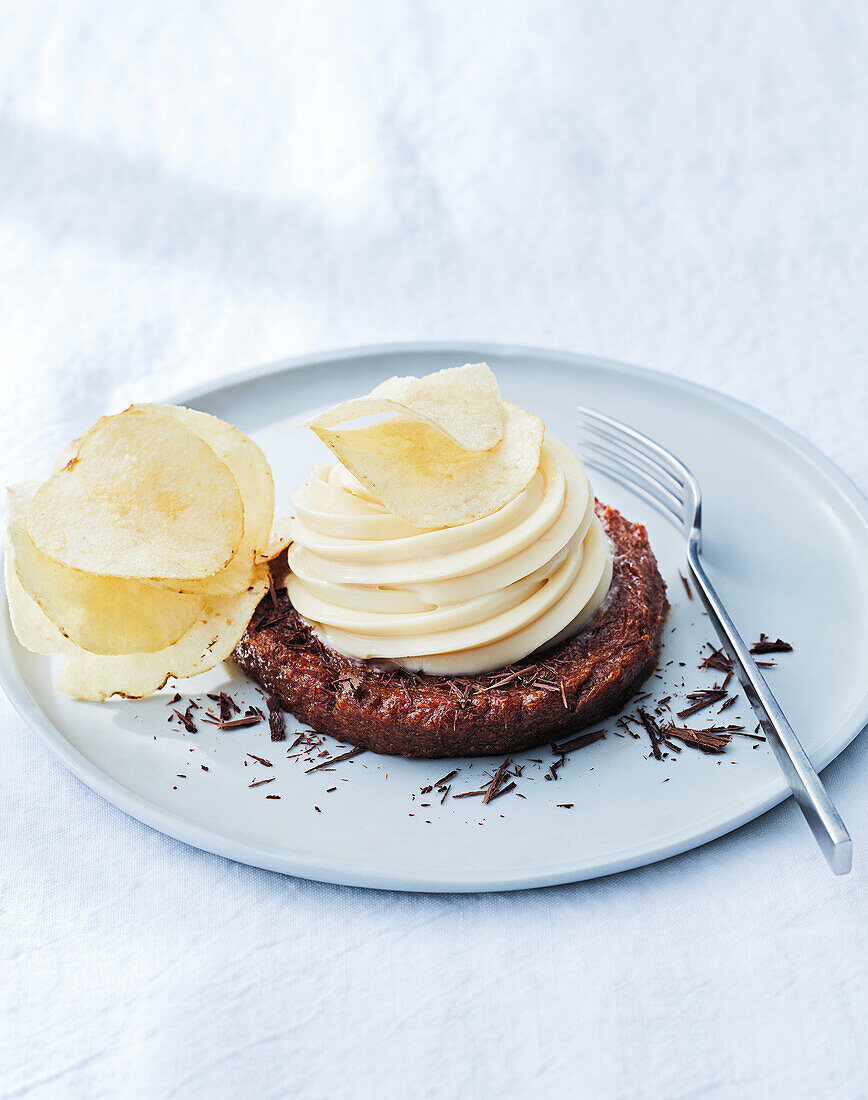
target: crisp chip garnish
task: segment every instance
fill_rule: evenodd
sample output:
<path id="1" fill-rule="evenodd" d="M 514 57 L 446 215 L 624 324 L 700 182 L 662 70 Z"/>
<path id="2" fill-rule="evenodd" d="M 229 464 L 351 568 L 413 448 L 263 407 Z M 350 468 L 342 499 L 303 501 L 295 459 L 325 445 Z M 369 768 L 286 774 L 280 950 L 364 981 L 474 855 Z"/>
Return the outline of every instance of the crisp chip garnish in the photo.
<path id="1" fill-rule="evenodd" d="M 237 594 L 209 597 L 201 616 L 177 642 L 156 653 L 115 656 L 95 655 L 77 647 L 64 650 L 65 660 L 57 681 L 58 688 L 71 696 L 84 700 L 102 701 L 113 695 L 138 699 L 159 690 L 170 677 L 185 678 L 207 671 L 230 656 L 244 631 L 258 603 L 268 590 L 267 567 L 257 568 L 254 582 L 249 589 Z"/>
<path id="2" fill-rule="evenodd" d="M 268 589 L 267 566 L 258 567 L 250 588 L 232 595 L 208 597 L 197 620 L 176 642 L 156 652 L 108 655 L 89 652 L 65 637 L 24 588 L 16 571 L 15 556 L 11 541 L 7 541 L 5 567 L 6 592 L 13 628 L 20 643 L 33 653 L 62 655 L 64 660 L 57 682 L 59 690 L 80 700 L 103 701 L 114 695 L 130 698 L 140 698 L 159 690 L 170 677 L 184 678 L 208 671 L 229 656 L 243 633 L 255 608 Z"/>
<path id="3" fill-rule="evenodd" d="M 497 381 L 487 364 L 481 363 L 446 369 L 421 378 L 411 376 L 390 378 L 379 385 L 368 396 L 348 400 L 320 414 L 300 426 L 310 426 L 319 434 L 318 428 L 333 428 L 337 425 L 368 416 L 382 414 L 405 415 L 428 424 L 449 438 L 464 450 L 477 451 L 489 450 L 503 439 L 503 411 Z"/>
<path id="4" fill-rule="evenodd" d="M 251 582 L 259 552 L 269 543 L 274 509 L 274 490 L 271 469 L 260 447 L 237 428 L 211 415 L 184 407 L 158 404 L 133 405 L 131 410 L 167 416 L 181 423 L 205 442 L 228 468 L 238 487 L 243 505 L 243 536 L 232 558 L 222 570 L 204 578 L 191 580 L 178 577 L 161 580 L 160 584 L 183 591 L 218 595 L 237 592 Z"/>
<path id="5" fill-rule="evenodd" d="M 375 389 L 369 397 L 348 401 L 306 422 L 349 471 L 392 513 L 418 527 L 458 526 L 496 512 L 528 485 L 538 466 L 544 431 L 543 422 L 519 407 L 501 400 L 493 374 L 484 363 L 439 372 L 424 378 L 393 378 Z M 338 428 L 342 424 L 371 414 L 391 413 L 390 418 L 359 428 Z"/>
<path id="6" fill-rule="evenodd" d="M 45 614 L 23 587 L 15 569 L 14 556 L 11 540 L 6 537 L 4 571 L 8 608 L 13 629 L 21 645 L 33 653 L 47 655 L 61 653 L 70 643 L 63 636 L 57 627 Z"/>
<path id="7" fill-rule="evenodd" d="M 459 446 L 472 451 L 490 450 L 503 439 L 504 420 L 499 388 L 495 375 L 485 362 L 442 370 L 419 378 L 414 376 L 392 377 L 374 388 L 370 397 L 388 399 L 397 406 L 411 410 L 434 426 L 446 431 Z"/>
<path id="8" fill-rule="evenodd" d="M 212 575 L 225 567 L 240 546 L 244 529 L 244 509 L 241 494 L 229 469 L 200 437 L 168 416 L 131 410 L 100 420 L 82 438 L 74 456 L 34 492 L 27 519 L 27 531 L 38 550 L 59 563 L 100 575 L 140 579 L 181 577 L 194 580 Z"/>
<path id="9" fill-rule="evenodd" d="M 86 650 L 101 654 L 124 654 L 157 651 L 177 641 L 194 623 L 204 607 L 203 597 L 175 592 L 126 578 L 104 577 L 56 563 L 36 548 L 28 535 L 24 520 L 33 491 L 32 487 L 20 486 L 8 490 L 8 540 L 18 578 L 24 588 L 62 635 Z"/>
<path id="10" fill-rule="evenodd" d="M 278 557 L 280 553 L 288 547 L 291 541 L 291 519 L 285 517 L 275 522 L 267 542 L 257 553 L 256 558 L 257 565 L 269 562 Z"/>

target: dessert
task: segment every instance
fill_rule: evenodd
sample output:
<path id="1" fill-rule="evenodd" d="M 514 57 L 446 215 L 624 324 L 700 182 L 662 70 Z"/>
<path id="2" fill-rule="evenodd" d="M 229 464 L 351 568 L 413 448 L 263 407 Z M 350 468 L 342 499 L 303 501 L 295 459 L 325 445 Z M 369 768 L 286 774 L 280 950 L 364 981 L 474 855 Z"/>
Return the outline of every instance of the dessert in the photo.
<path id="1" fill-rule="evenodd" d="M 413 756 L 446 756 L 514 752 L 578 730 L 618 709 L 655 666 L 668 602 L 645 530 L 596 502 L 581 461 L 531 414 L 501 400 L 495 378 L 483 363 L 418 378 L 390 379 L 366 397 L 345 403 L 307 422 L 341 461 L 315 466 L 307 484 L 296 496 L 289 552 L 273 564 L 277 593 L 262 603 L 234 653 L 236 662 L 314 729 L 378 751 Z M 389 418 L 362 427 L 342 428 L 343 423 L 374 415 Z"/>
<path id="2" fill-rule="evenodd" d="M 619 709 L 656 665 L 668 601 L 645 531 L 596 501 L 585 469 L 575 454 L 530 412 L 502 399 L 495 377 L 486 364 L 471 364 L 426 376 L 387 379 L 367 396 L 344 402 L 306 422 L 339 461 L 317 464 L 294 500 L 295 516 L 287 529 L 275 524 L 272 472 L 260 448 L 235 427 L 203 413 L 171 405 L 138 405 L 100 420 L 64 451 L 47 480 L 10 489 L 5 583 L 13 627 L 23 646 L 37 653 L 62 655 L 58 688 L 82 700 L 147 696 L 169 680 L 205 672 L 229 656 L 271 692 L 270 714 L 281 704 L 318 731 L 379 752 L 428 757 L 515 752 L 576 731 Z"/>

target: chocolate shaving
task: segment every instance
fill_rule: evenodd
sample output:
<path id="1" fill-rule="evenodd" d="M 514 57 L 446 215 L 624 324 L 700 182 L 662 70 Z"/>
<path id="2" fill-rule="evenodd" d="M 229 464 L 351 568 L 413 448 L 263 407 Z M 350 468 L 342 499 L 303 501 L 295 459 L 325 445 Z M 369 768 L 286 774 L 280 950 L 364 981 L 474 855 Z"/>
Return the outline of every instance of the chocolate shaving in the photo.
<path id="1" fill-rule="evenodd" d="M 240 713 L 240 708 L 230 696 L 224 691 L 219 693 L 207 693 L 207 697 L 213 701 L 218 703 L 220 712 L 220 720 L 225 723 L 231 719 L 232 715 Z"/>
<path id="2" fill-rule="evenodd" d="M 659 745 L 663 739 L 662 734 L 659 726 L 655 720 L 645 709 L 640 707 L 638 711 L 641 721 L 649 736 L 652 748 L 652 754 L 656 760 L 663 760 L 663 755 Z"/>
<path id="3" fill-rule="evenodd" d="M 686 577 L 679 571 L 679 576 L 685 589 L 687 596 L 689 600 L 693 600 L 693 595 L 692 590 Z"/>
<path id="4" fill-rule="evenodd" d="M 594 732 L 580 735 L 566 742 L 559 744 L 552 744 L 553 751 L 557 754 L 565 754 L 585 747 L 597 741 L 605 738 L 606 734 L 604 730 L 600 730 Z"/>
<path id="5" fill-rule="evenodd" d="M 199 732 L 197 727 L 188 714 L 184 714 L 180 712 L 175 708 L 171 710 L 182 723 L 187 731 L 194 733 Z"/>
<path id="6" fill-rule="evenodd" d="M 285 724 L 283 713 L 278 700 L 274 695 L 269 695 L 266 701 L 268 710 L 270 732 L 271 742 L 281 742 L 286 739 Z"/>
<path id="7" fill-rule="evenodd" d="M 341 755 L 324 760 L 310 768 L 306 770 L 306 774 L 316 771 L 320 769 L 352 758 L 365 751 L 365 748 L 357 747 Z"/>
<path id="8" fill-rule="evenodd" d="M 750 650 L 751 654 L 762 654 L 783 653 L 792 652 L 793 646 L 779 638 L 773 641 L 769 640 L 765 634 L 761 634 L 758 642 L 751 646 Z"/>
<path id="9" fill-rule="evenodd" d="M 250 628 L 256 632 L 264 629 L 285 622 L 290 616 L 292 610 L 288 607 L 273 617 L 265 620 L 259 621 Z"/>
<path id="10" fill-rule="evenodd" d="M 514 681 L 519 678 L 525 673 L 525 669 L 518 669 L 508 675 L 504 676 L 492 683 L 486 684 L 479 683 L 477 687 L 478 691 L 496 690 Z"/>
<path id="11" fill-rule="evenodd" d="M 511 760 L 506 760 L 501 763 L 486 790 L 483 799 L 483 803 L 486 804 L 494 797 L 503 779 Z"/>
<path id="12" fill-rule="evenodd" d="M 714 669 L 730 675 L 732 671 L 732 663 L 730 658 L 726 655 L 722 649 L 717 649 L 710 645 L 710 643 L 706 643 L 711 650 L 710 654 L 703 658 L 699 668 L 702 669 Z"/>
<path id="13" fill-rule="evenodd" d="M 257 755 L 250 753 L 246 753 L 247 757 L 256 761 L 264 766 L 269 767 L 273 767 L 273 763 L 264 758 Z"/>
<path id="14" fill-rule="evenodd" d="M 731 741 L 731 734 L 716 732 L 708 729 L 700 730 L 679 727 L 669 724 L 664 727 L 665 736 L 669 738 L 676 738 L 690 747 L 698 749 L 707 754 L 722 754 Z"/>
<path id="15" fill-rule="evenodd" d="M 269 783 L 275 781 L 277 776 L 259 780 L 249 784 L 249 788 L 255 788 Z"/>
<path id="16" fill-rule="evenodd" d="M 247 727 L 257 724 L 263 719 L 258 716 L 246 716 L 225 721 L 220 720 L 207 715 L 201 720 L 215 725 L 222 729 L 231 729 Z"/>
<path id="17" fill-rule="evenodd" d="M 677 716 L 681 719 L 685 718 L 725 699 L 727 693 L 722 689 L 709 689 L 707 690 L 688 693 L 686 698 L 692 702 L 690 706 L 681 711 L 677 712 Z"/>
<path id="18" fill-rule="evenodd" d="M 434 786 L 439 787 L 455 778 L 459 773 L 460 769 L 454 769 L 439 780 L 435 782 Z"/>

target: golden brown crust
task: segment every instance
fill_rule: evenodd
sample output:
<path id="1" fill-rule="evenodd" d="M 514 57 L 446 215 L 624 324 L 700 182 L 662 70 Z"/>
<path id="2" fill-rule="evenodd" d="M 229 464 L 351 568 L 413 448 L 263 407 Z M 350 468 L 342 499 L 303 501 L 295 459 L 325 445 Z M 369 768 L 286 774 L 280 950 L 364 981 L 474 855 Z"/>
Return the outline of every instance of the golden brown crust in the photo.
<path id="1" fill-rule="evenodd" d="M 240 667 L 278 697 L 289 712 L 318 731 L 377 752 L 414 757 L 447 757 L 516 753 L 578 731 L 618 711 L 652 671 L 657 663 L 668 604 L 662 579 L 644 529 L 597 502 L 597 513 L 613 545 L 615 556 L 613 583 L 609 598 L 585 630 L 551 650 L 495 672 L 472 677 L 432 677 L 400 670 L 379 672 L 324 647 L 290 605 L 284 590 L 264 599 L 233 655 Z"/>

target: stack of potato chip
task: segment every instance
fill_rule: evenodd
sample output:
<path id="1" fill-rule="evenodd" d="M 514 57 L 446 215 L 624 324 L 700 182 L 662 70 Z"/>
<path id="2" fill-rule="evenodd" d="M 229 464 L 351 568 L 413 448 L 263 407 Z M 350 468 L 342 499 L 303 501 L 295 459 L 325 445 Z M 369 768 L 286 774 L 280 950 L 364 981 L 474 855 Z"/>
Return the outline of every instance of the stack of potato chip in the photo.
<path id="1" fill-rule="evenodd" d="M 62 654 L 65 659 L 58 681 L 59 689 L 79 699 L 103 700 L 113 695 L 139 698 L 161 688 L 170 677 L 187 677 L 211 669 L 231 653 L 268 586 L 268 562 L 287 542 L 272 532 L 274 498 L 272 473 L 260 448 L 238 429 L 212 416 L 174 405 L 135 405 L 119 415 L 103 418 L 66 449 L 47 482 L 19 485 L 9 490 L 6 586 L 13 628 L 22 644 L 32 652 Z"/>

